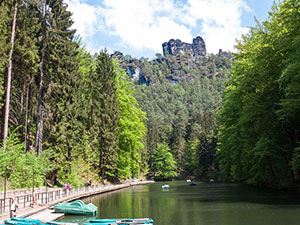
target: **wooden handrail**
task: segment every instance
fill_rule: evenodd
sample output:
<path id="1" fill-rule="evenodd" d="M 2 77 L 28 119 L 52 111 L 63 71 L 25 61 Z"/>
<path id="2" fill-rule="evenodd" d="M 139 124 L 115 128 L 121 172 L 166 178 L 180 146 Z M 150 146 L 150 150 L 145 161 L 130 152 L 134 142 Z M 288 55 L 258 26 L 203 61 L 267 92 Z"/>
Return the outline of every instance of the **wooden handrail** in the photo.
<path id="1" fill-rule="evenodd" d="M 81 194 L 86 193 L 94 193 L 98 191 L 104 191 L 102 192 L 110 191 L 113 189 L 119 189 L 124 187 L 128 187 L 132 185 L 139 184 L 147 183 L 146 181 L 144 182 L 135 182 L 126 184 L 112 185 L 100 185 L 102 186 L 96 185 L 87 187 L 73 188 L 70 190 L 68 190 L 61 188 L 48 191 L 35 192 L 33 197 L 32 193 L 23 195 L 14 196 L 19 207 L 19 209 L 22 209 L 34 206 L 36 204 L 49 204 L 59 200 L 66 200 L 71 197 Z M 11 197 L 0 198 L 0 216 L 9 213 L 11 202 Z"/>

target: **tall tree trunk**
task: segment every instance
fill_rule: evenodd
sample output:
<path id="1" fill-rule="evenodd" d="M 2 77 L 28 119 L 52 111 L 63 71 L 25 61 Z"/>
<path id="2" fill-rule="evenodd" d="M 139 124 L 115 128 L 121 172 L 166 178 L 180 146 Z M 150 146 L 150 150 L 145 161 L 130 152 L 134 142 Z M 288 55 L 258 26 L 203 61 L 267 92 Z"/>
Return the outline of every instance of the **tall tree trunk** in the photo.
<path id="1" fill-rule="evenodd" d="M 101 150 L 100 154 L 99 163 L 99 167 L 100 171 L 99 169 L 99 174 L 102 180 L 102 183 L 104 183 L 105 177 L 105 173 L 103 159 L 103 154 Z"/>
<path id="2" fill-rule="evenodd" d="M 29 151 L 30 141 L 30 121 L 31 103 L 31 80 L 27 90 L 26 103 L 26 110 L 25 115 L 26 113 L 25 126 L 25 151 L 27 152 Z"/>
<path id="3" fill-rule="evenodd" d="M 39 155 L 42 151 L 42 143 L 43 125 L 42 127 L 43 121 L 42 111 L 43 88 L 44 68 L 45 53 L 46 45 L 46 37 L 47 39 L 46 30 L 46 20 L 45 16 L 46 6 L 46 1 L 44 0 L 43 13 L 43 33 L 42 46 L 41 53 L 40 72 L 40 81 L 39 88 L 38 105 L 37 120 L 36 139 L 36 147 L 35 145 L 37 155 Z"/>
<path id="4" fill-rule="evenodd" d="M 11 42 L 11 47 L 9 55 L 9 61 L 8 74 L 7 81 L 6 94 L 5 107 L 4 126 L 4 133 L 3 137 L 4 143 L 4 152 L 6 149 L 6 144 L 8 132 L 8 124 L 9 114 L 10 98 L 11 80 L 12 64 L 12 60 L 14 45 L 15 34 L 16 24 L 17 11 L 18 9 L 17 2 L 15 5 L 14 11 L 14 15 L 12 27 Z"/>

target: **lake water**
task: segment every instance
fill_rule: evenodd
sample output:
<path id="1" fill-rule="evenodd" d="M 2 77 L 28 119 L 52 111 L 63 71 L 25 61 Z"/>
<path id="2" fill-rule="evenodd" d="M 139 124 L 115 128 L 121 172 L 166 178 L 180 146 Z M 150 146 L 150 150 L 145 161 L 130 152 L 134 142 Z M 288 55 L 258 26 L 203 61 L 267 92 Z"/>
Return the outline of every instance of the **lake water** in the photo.
<path id="1" fill-rule="evenodd" d="M 188 182 L 167 182 L 170 186 L 169 190 L 163 190 L 161 187 L 163 183 L 158 183 L 132 187 L 84 199 L 85 204 L 91 202 L 98 207 L 98 213 L 96 218 L 141 218 L 148 217 L 153 219 L 155 225 L 300 225 L 300 193 L 264 190 L 243 184 L 234 184 L 214 183 L 196 182 L 197 186 L 190 186 Z M 79 216 L 66 216 L 62 221 L 71 222 L 86 222 L 91 218 Z"/>

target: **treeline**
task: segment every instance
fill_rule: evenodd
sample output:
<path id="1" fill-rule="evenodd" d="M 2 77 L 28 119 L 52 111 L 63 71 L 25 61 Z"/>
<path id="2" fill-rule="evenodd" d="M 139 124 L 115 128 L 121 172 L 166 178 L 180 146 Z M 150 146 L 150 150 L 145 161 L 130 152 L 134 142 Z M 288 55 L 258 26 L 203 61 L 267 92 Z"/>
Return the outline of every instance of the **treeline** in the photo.
<path id="1" fill-rule="evenodd" d="M 300 2 L 296 0 L 286 0 L 278 5 L 274 5 L 268 19 L 252 28 L 248 34 L 244 36 L 237 46 L 239 53 L 235 55 L 235 62 L 232 73 L 232 78 L 228 84 L 222 109 L 220 113 L 219 153 L 221 169 L 223 177 L 235 181 L 246 181 L 255 185 L 268 186 L 275 188 L 299 188 L 300 176 L 300 92 L 300 50 L 299 45 L 300 41 Z"/>
<path id="2" fill-rule="evenodd" d="M 19 1 L 4 0 L 0 2 L 0 108 L 1 128 L 0 175 L 3 179 L 6 176 L 13 187 L 29 187 L 34 173 L 36 185 L 42 185 L 47 171 L 47 177 L 54 184 L 69 182 L 75 185 L 80 185 L 87 181 L 87 176 L 97 175 L 99 180 L 116 181 L 133 177 L 143 176 L 147 171 L 146 159 L 147 155 L 144 151 L 144 137 L 147 131 L 144 123 L 146 116 L 133 96 L 134 92 L 133 86 L 126 75 L 104 50 L 93 57 L 88 53 L 81 44 L 79 39 L 74 36 L 75 31 L 70 28 L 73 23 L 71 19 L 71 14 L 62 0 L 51 0 L 37 1 L 33 0 Z"/>
<path id="3" fill-rule="evenodd" d="M 218 178 L 218 163 L 216 159 L 217 131 L 216 110 L 220 109 L 222 100 L 223 92 L 225 88 L 225 82 L 229 79 L 231 66 L 233 62 L 231 55 L 228 57 L 221 54 L 211 54 L 204 57 L 199 57 L 195 58 L 188 52 L 174 56 L 168 56 L 164 57 L 160 55 L 155 60 L 148 60 L 144 58 L 140 60 L 118 57 L 125 70 L 126 68 L 130 76 L 130 71 L 140 71 L 138 76 L 133 75 L 132 78 L 136 84 L 136 97 L 143 111 L 147 112 L 147 148 L 150 156 L 148 161 L 150 169 L 149 176 L 159 180 L 175 178 L 183 178 L 190 176 L 200 179 Z"/>
<path id="4" fill-rule="evenodd" d="M 212 177 L 216 178 L 218 169 L 218 164 L 215 157 L 216 151 L 216 136 L 217 132 L 216 109 L 219 109 L 222 99 L 222 95 L 226 79 L 226 76 L 221 78 L 216 78 L 210 79 L 206 77 L 195 79 L 191 81 L 181 82 L 171 85 L 168 83 L 147 86 L 143 85 L 137 87 L 137 98 L 140 103 L 142 108 L 147 114 L 147 127 L 148 131 L 147 136 L 147 146 L 150 155 L 156 155 L 156 157 L 150 159 L 149 163 L 151 171 L 154 175 L 157 170 L 153 165 L 157 159 L 156 146 L 160 144 L 166 144 L 176 163 L 177 167 L 176 171 L 181 178 L 188 176 L 194 176 L 195 178 L 208 179 Z"/>

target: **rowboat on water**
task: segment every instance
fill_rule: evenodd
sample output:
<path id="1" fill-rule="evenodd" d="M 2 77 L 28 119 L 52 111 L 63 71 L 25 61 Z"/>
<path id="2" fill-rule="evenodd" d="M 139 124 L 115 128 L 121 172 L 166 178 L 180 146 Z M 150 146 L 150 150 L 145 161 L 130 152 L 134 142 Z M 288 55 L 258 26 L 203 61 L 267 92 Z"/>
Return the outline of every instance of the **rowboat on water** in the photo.
<path id="1" fill-rule="evenodd" d="M 60 203 L 54 206 L 54 211 L 58 213 L 72 214 L 77 215 L 95 215 L 97 212 L 97 207 L 93 204 L 92 203 L 86 204 L 80 200 L 75 200 L 77 201 L 69 202 L 71 203 L 67 202 Z"/>
<path id="2" fill-rule="evenodd" d="M 69 223 L 53 221 L 42 220 L 26 218 L 18 217 L 13 217 L 9 220 L 4 220 L 4 223 L 8 225 L 78 225 L 74 223 Z"/>
<path id="3" fill-rule="evenodd" d="M 41 224 L 39 223 L 32 223 L 19 221 L 11 220 L 4 220 L 4 223 L 8 225 L 28 225 L 37 224 Z"/>
<path id="4" fill-rule="evenodd" d="M 147 224 L 151 225 L 155 222 L 153 222 L 153 219 L 149 218 L 138 218 L 134 219 L 125 218 L 121 219 L 93 219 L 88 222 L 90 223 L 84 223 L 84 225 L 104 225 L 121 224 L 135 225 L 138 224 Z"/>
<path id="5" fill-rule="evenodd" d="M 169 185 L 167 184 L 163 184 L 162 187 L 164 189 L 168 189 L 169 187 Z"/>
<path id="6" fill-rule="evenodd" d="M 196 186 L 196 183 L 192 181 L 190 185 L 192 186 Z"/>

